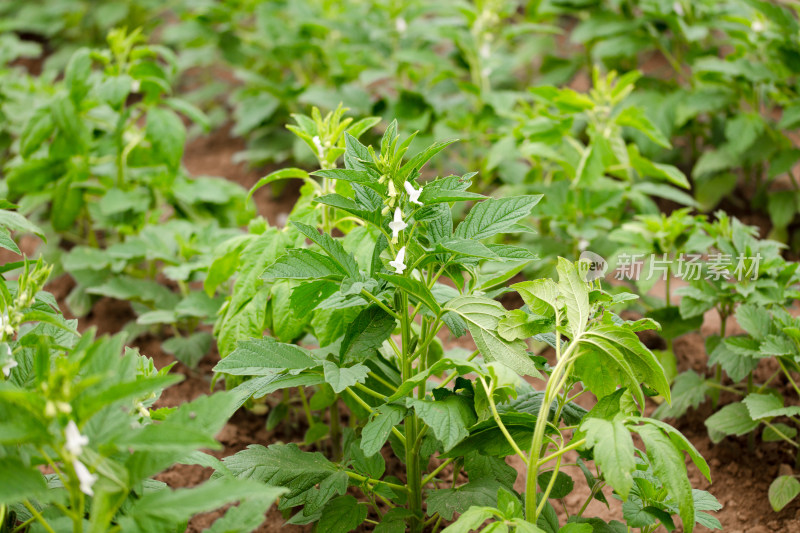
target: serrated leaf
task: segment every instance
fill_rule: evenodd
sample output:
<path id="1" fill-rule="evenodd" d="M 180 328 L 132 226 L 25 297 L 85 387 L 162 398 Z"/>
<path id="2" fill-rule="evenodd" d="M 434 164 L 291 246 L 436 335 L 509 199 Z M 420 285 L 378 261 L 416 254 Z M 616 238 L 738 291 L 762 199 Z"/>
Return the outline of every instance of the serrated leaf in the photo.
<path id="1" fill-rule="evenodd" d="M 456 228 L 455 236 L 464 239 L 480 240 L 506 231 L 510 228 L 519 220 L 529 214 L 531 209 L 540 201 L 543 195 L 528 195 L 496 199 L 492 198 L 476 205 L 472 208 L 462 223 Z"/>
<path id="2" fill-rule="evenodd" d="M 374 413 L 362 430 L 361 449 L 368 458 L 379 452 L 389 437 L 392 428 L 404 419 L 407 409 L 402 407 L 389 404 L 385 404 L 376 409 Z"/>
<path id="3" fill-rule="evenodd" d="M 620 419 L 607 420 L 598 418 L 585 418 L 580 429 L 586 433 L 587 447 L 594 447 L 594 460 L 603 471 L 606 480 L 625 500 L 633 485 L 632 473 L 636 468 L 633 443 L 629 430 Z"/>
<path id="4" fill-rule="evenodd" d="M 733 435 L 739 436 L 748 433 L 756 428 L 760 424 L 750 417 L 748 409 L 744 403 L 736 402 L 725 406 L 705 420 L 705 424 L 708 429 L 711 440 L 715 443 L 720 441 L 724 436 Z"/>
<path id="5" fill-rule="evenodd" d="M 407 401 L 408 407 L 415 409 L 417 414 L 433 431 L 436 437 L 443 443 L 445 453 L 469 435 L 468 428 L 475 424 L 477 418 L 471 404 L 466 398 L 456 395 L 451 395 L 444 399 L 435 401 L 411 399 Z"/>
<path id="6" fill-rule="evenodd" d="M 324 233 L 321 233 L 312 227 L 296 221 L 291 222 L 296 227 L 307 237 L 322 248 L 325 253 L 330 257 L 345 275 L 353 277 L 357 277 L 359 273 L 358 265 L 352 255 L 345 251 L 341 242 Z"/>
<path id="7" fill-rule="evenodd" d="M 779 416 L 795 416 L 800 414 L 800 406 L 794 406 L 784 407 L 782 398 L 772 394 L 767 394 L 751 393 L 742 401 L 747 407 L 750 416 L 753 420 L 757 420 Z"/>
<path id="8" fill-rule="evenodd" d="M 478 348 L 487 361 L 497 361 L 504 364 L 519 374 L 539 377 L 540 375 L 533 362 L 527 354 L 527 347 L 523 341 L 519 340 L 508 342 L 498 334 L 498 326 L 500 321 L 505 315 L 505 310 L 501 304 L 493 300 L 472 296 L 460 296 L 452 300 L 445 305 L 444 309 L 456 313 L 466 321 L 471 334 Z"/>
<path id="9" fill-rule="evenodd" d="M 581 279 L 573 264 L 569 261 L 563 258 L 559 257 L 557 269 L 559 275 L 558 288 L 561 295 L 566 304 L 566 312 L 570 329 L 574 338 L 580 335 L 584 330 L 589 318 L 590 308 L 588 290 L 586 283 Z"/>
<path id="10" fill-rule="evenodd" d="M 281 343 L 270 337 L 265 337 L 261 339 L 255 339 L 239 342 L 236 349 L 229 355 L 221 360 L 214 368 L 214 372 L 222 372 L 234 375 L 269 376 L 286 369 L 295 370 L 301 370 L 320 366 L 320 361 L 313 357 L 309 351 L 292 344 Z"/>
<path id="11" fill-rule="evenodd" d="M 328 361 L 323 361 L 323 367 L 325 380 L 332 388 L 336 393 L 340 393 L 349 387 L 353 386 L 357 383 L 364 383 L 369 372 L 369 368 L 361 363 L 357 363 L 349 367 L 338 367 L 335 363 Z"/>
<path id="12" fill-rule="evenodd" d="M 277 279 L 319 279 L 323 278 L 334 279 L 342 279 L 344 274 L 337 264 L 329 258 L 319 253 L 306 249 L 292 249 L 279 258 L 262 273 L 261 278 L 266 280 Z"/>
<path id="13" fill-rule="evenodd" d="M 359 502 L 351 495 L 344 495 L 331 500 L 327 504 L 323 509 L 318 525 L 318 529 L 327 533 L 347 533 L 357 528 L 366 518 L 368 509 L 366 504 Z"/>
<path id="14" fill-rule="evenodd" d="M 784 475 L 777 478 L 771 483 L 768 492 L 769 501 L 774 511 L 778 512 L 794 499 L 800 492 L 800 482 L 793 476 L 788 476 Z"/>
<path id="15" fill-rule="evenodd" d="M 354 361 L 363 361 L 373 352 L 378 349 L 391 334 L 396 325 L 396 320 L 384 310 L 377 306 L 371 306 L 362 310 L 354 320 L 348 324 L 340 350 L 340 360 L 343 364 Z"/>

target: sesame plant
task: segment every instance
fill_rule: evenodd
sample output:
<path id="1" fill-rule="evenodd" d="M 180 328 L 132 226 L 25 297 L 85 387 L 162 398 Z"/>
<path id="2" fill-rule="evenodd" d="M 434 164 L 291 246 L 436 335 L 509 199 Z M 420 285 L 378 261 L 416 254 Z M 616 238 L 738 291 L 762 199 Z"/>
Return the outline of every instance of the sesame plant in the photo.
<path id="1" fill-rule="evenodd" d="M 64 320 L 52 295 L 41 290 L 52 269 L 41 261 L 4 264 L 1 272 L 20 269 L 16 281 L 0 277 L 0 465 L 0 532 L 29 531 L 160 531 L 184 529 L 191 516 L 239 501 L 218 522 L 229 531 L 251 531 L 263 521 L 265 511 L 283 491 L 231 477 L 214 457 L 199 450 L 220 448 L 214 437 L 243 400 L 233 392 L 223 392 L 172 408 L 154 408 L 163 389 L 183 379 L 180 375 L 168 373 L 172 364 L 157 371 L 152 360 L 124 346 L 125 334 L 95 339 L 91 330 L 81 335 L 76 330 L 77 320 Z M 192 489 L 173 490 L 152 477 L 177 463 L 223 468 L 219 478 Z M 4 233 L 36 230 L 13 211 L 0 211 L 0 224 Z M 18 252 L 13 240 L 2 245 Z"/>
<path id="2" fill-rule="evenodd" d="M 719 522 L 705 511 L 721 507 L 709 493 L 691 489 L 682 452 L 687 453 L 699 470 L 710 479 L 709 467 L 691 443 L 672 427 L 644 416 L 645 390 L 652 390 L 669 400 L 669 385 L 665 374 L 655 355 L 640 342 L 634 332 L 657 326 L 649 319 L 625 321 L 608 309 L 627 300 L 625 295 L 612 296 L 601 289 L 598 281 L 587 283 L 582 278 L 580 269 L 561 257 L 558 266 L 559 282 L 548 279 L 523 282 L 513 286 L 526 303 L 527 309 L 511 311 L 500 323 L 501 333 L 509 341 L 534 336 L 551 344 L 555 352 L 555 366 L 546 366 L 546 384 L 537 406 L 533 436 L 515 433 L 506 427 L 501 416 L 496 419 L 510 447 L 527 466 L 524 506 L 507 495 L 498 496 L 498 507 L 473 506 L 445 531 L 467 532 L 490 520 L 501 530 L 562 532 L 625 531 L 635 528 L 647 533 L 663 526 L 670 530 L 676 528 L 672 515 L 679 515 L 685 531 L 692 531 L 696 523 L 713 528 L 720 528 Z M 578 450 L 577 461 L 591 489 L 586 504 L 575 510 L 568 509 L 562 499 L 573 490 L 574 480 L 561 470 L 568 452 Z M 608 485 L 623 502 L 623 523 L 618 521 L 608 523 L 583 515 L 586 505 L 594 496 L 606 502 L 601 490 Z M 595 407 L 575 419 L 571 400 L 589 391 L 599 399 Z M 560 500 L 567 515 L 566 525 L 559 529 L 559 520 L 552 505 Z M 584 460 L 594 459 L 597 472 L 590 472 Z M 641 449 L 634 446 L 633 435 L 637 435 L 645 446 Z"/>
<path id="3" fill-rule="evenodd" d="M 585 93 L 568 88 L 541 86 L 530 88 L 533 102 L 520 104 L 515 128 L 494 146 L 495 160 L 510 159 L 520 161 L 525 168 L 524 173 L 509 183 L 509 188 L 535 191 L 557 200 L 543 207 L 538 226 L 537 244 L 547 257 L 576 256 L 586 249 L 610 258 L 620 246 L 608 237 L 611 230 L 628 221 L 636 214 L 656 215 L 659 211 L 654 198 L 665 198 L 686 205 L 694 204 L 693 198 L 682 190 L 690 187 L 686 176 L 675 166 L 652 160 L 640 152 L 641 137 L 666 148 L 671 144 L 661 131 L 630 98 L 640 74 L 635 70 L 619 77 L 614 71 L 604 75 L 595 68 L 592 89 Z M 566 211 L 561 207 L 567 204 L 575 207 Z"/>
<path id="4" fill-rule="evenodd" d="M 14 146 L 17 155 L 4 164 L 4 190 L 10 200 L 19 203 L 23 212 L 48 225 L 66 241 L 95 247 L 137 232 L 148 222 L 154 223 L 171 213 L 196 220 L 215 217 L 216 212 L 228 207 L 244 212 L 244 194 L 231 193 L 232 183 L 191 180 L 180 168 L 187 132 L 176 111 L 202 125 L 205 120 L 203 114 L 189 103 L 171 94 L 176 68 L 172 52 L 158 45 L 148 45 L 140 31 L 113 30 L 108 35 L 108 48 L 93 50 L 82 48 L 73 54 L 63 73 L 63 80 L 52 85 L 41 99 L 34 102 L 35 108 L 24 125 Z"/>
<path id="5" fill-rule="evenodd" d="M 756 434 L 760 432 L 762 442 L 784 441 L 793 453 L 797 446 L 795 420 L 797 409 L 791 405 L 800 395 L 794 375 L 797 371 L 797 320 L 788 311 L 799 296 L 798 263 L 786 261 L 780 254 L 782 246 L 779 242 L 757 239 L 757 228 L 747 226 L 723 213 L 717 213 L 717 220 L 704 224 L 706 237 L 711 246 L 705 260 L 698 263 L 699 270 L 688 286 L 677 289 L 675 293 L 681 296 L 679 308 L 682 317 L 692 319 L 714 309 L 719 316 L 720 329 L 705 340 L 710 378 L 688 369 L 677 377 L 673 386 L 673 405 L 661 405 L 654 414 L 660 418 L 677 417 L 710 399 L 716 412 L 704 421 L 712 441 L 717 443 L 727 436 L 748 436 L 750 448 L 754 447 Z M 768 495 L 774 510 L 780 510 L 800 492 L 800 485 L 793 476 L 782 475 L 775 480 Z M 761 362 L 773 362 L 775 369 L 766 379 L 759 379 L 755 371 Z M 744 334 L 729 335 L 729 323 L 734 319 Z M 787 398 L 780 390 L 781 379 L 790 384 L 791 395 Z M 721 406 L 722 391 L 738 400 Z"/>
<path id="6" fill-rule="evenodd" d="M 325 318 L 323 330 L 312 318 L 312 336 L 292 345 L 270 336 L 243 341 L 214 368 L 222 374 L 247 378 L 235 388 L 258 397 L 283 389 L 321 386 L 331 404 L 340 399 L 347 407 L 347 427 L 339 427 L 340 409 L 331 410 L 328 428 L 323 417 L 308 420 L 331 440 L 331 459 L 294 444 L 253 445 L 223 461 L 236 476 L 290 489 L 279 505 L 295 525 L 316 522 L 319 528 L 349 531 L 366 522 L 387 531 L 438 529 L 474 504 L 525 510 L 519 522 L 534 527 L 546 513 L 552 531 L 553 508 L 543 511 L 559 470 L 546 472 L 541 466 L 576 448 L 596 449 L 605 477 L 591 478 L 600 484 L 609 482 L 626 499 L 631 492 L 636 471 L 643 474 L 639 507 L 655 510 L 638 518 L 648 525 L 672 522 L 668 515 L 679 513 L 688 531 L 694 526 L 696 508 L 680 450 L 688 450 L 704 472 L 708 468 L 686 441 L 669 426 L 640 418 L 644 398 L 639 383 L 645 381 L 668 398 L 670 389 L 657 360 L 632 333 L 645 323 L 615 323 L 614 316 L 601 310 L 613 298 L 597 289 L 591 292 L 570 263 L 562 260 L 560 285 L 545 279 L 533 285 L 549 287 L 550 313 L 530 299 L 539 314 L 506 311 L 493 297 L 504 292 L 504 283 L 534 257 L 522 248 L 490 242 L 499 234 L 516 231 L 540 196 L 526 196 L 489 199 L 467 191 L 470 175 L 418 181 L 419 168 L 447 144 L 435 144 L 404 163 L 403 157 L 413 137 L 401 141 L 393 121 L 382 138 L 379 151 L 346 135 L 345 168 L 316 171 L 312 174 L 337 181 L 336 192 L 315 198 L 315 203 L 330 206 L 374 230 L 370 255 L 357 255 L 347 250 L 346 240 L 297 221 L 291 223 L 312 245 L 293 246 L 269 263 L 261 278 L 294 281 L 289 297 L 295 311 Z M 571 402 L 567 392 L 583 378 L 600 399 L 613 396 L 618 404 L 587 423 L 586 411 Z M 542 334 L 560 347 L 562 335 L 570 339 L 555 369 L 528 352 L 525 338 Z M 438 333 L 445 329 L 457 338 L 469 331 L 477 349 L 468 355 L 444 350 Z M 526 493 L 520 496 L 513 489 L 516 474 L 503 460 L 516 452 L 528 465 Z M 556 401 L 555 420 L 565 419 L 566 431 L 580 429 L 586 434 L 571 444 L 555 436 L 548 409 Z M 405 466 L 404 479 L 386 474 L 386 460 L 382 452 L 386 446 Z M 649 444 L 638 471 L 630 431 L 640 432 Z M 461 223 L 454 226 L 450 203 L 467 200 L 475 202 Z M 542 371 L 553 373 L 543 394 L 521 380 L 522 376 L 542 377 Z M 357 487 L 367 500 L 361 503 L 348 493 L 348 487 Z M 543 488 L 545 498 L 537 499 L 537 479 Z M 465 472 L 469 480 L 460 483 L 458 473 Z M 506 263 L 500 272 L 487 266 Z M 520 442 L 532 452 L 521 452 Z M 615 453 L 624 444 L 626 453 Z"/>

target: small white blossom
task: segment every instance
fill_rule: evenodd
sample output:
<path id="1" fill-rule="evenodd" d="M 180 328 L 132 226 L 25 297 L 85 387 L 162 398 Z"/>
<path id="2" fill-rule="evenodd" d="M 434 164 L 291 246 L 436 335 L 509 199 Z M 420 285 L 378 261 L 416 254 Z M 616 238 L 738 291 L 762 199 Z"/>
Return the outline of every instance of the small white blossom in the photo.
<path id="1" fill-rule="evenodd" d="M 397 17 L 395 20 L 395 24 L 396 30 L 400 33 L 405 33 L 407 29 L 407 23 L 403 17 Z"/>
<path id="2" fill-rule="evenodd" d="M 313 136 L 312 140 L 317 150 L 318 156 L 321 160 L 325 157 L 324 152 L 324 148 L 321 142 L 321 140 L 319 136 Z"/>
<path id="3" fill-rule="evenodd" d="M 392 231 L 392 242 L 396 244 L 400 231 L 402 231 L 409 226 L 404 222 L 402 213 L 401 209 L 397 207 L 394 213 L 394 217 L 393 221 L 389 223 L 389 227 Z"/>
<path id="4" fill-rule="evenodd" d="M 90 473 L 86 466 L 76 459 L 73 464 L 74 469 L 79 481 L 81 492 L 89 496 L 93 496 L 92 485 L 98 480 L 98 476 Z"/>
<path id="5" fill-rule="evenodd" d="M 65 430 L 65 436 L 66 440 L 65 449 L 74 456 L 79 456 L 82 452 L 83 446 L 87 445 L 89 441 L 88 437 L 85 436 L 80 433 L 78 428 L 74 421 L 70 420 Z"/>
<path id="6" fill-rule="evenodd" d="M 16 360 L 11 359 L 5 362 L 2 367 L 2 371 L 5 377 L 9 377 L 12 369 L 18 366 L 18 364 Z"/>
<path id="7" fill-rule="evenodd" d="M 423 189 L 422 185 L 417 191 L 410 182 L 406 181 L 404 184 L 404 187 L 409 196 L 409 201 L 418 205 L 423 205 L 419 200 L 419 198 Z"/>
<path id="8" fill-rule="evenodd" d="M 589 241 L 585 239 L 581 239 L 578 243 L 577 248 L 578 246 L 579 251 L 583 252 L 587 249 L 590 243 Z"/>
<path id="9" fill-rule="evenodd" d="M 3 312 L 0 316 L 0 330 L 4 331 L 8 335 L 10 336 L 14 334 L 14 328 L 11 326 L 9 317 L 8 312 Z"/>
<path id="10" fill-rule="evenodd" d="M 751 27 L 752 30 L 757 33 L 763 32 L 765 30 L 765 26 L 762 21 L 758 20 L 756 20 L 752 22 Z"/>
<path id="11" fill-rule="evenodd" d="M 491 55 L 491 50 L 490 46 L 488 42 L 484 42 L 480 49 L 480 57 L 483 59 L 488 59 Z"/>
<path id="12" fill-rule="evenodd" d="M 389 265 L 395 269 L 395 273 L 399 274 L 403 274 L 404 270 L 407 268 L 404 262 L 405 251 L 406 249 L 404 245 L 398 252 L 395 260 L 389 262 Z"/>
<path id="13" fill-rule="evenodd" d="M 389 180 L 388 187 L 388 195 L 390 199 L 394 199 L 398 194 L 396 189 L 392 180 Z"/>
<path id="14" fill-rule="evenodd" d="M 673 10 L 677 15 L 682 16 L 684 15 L 684 10 L 682 5 L 679 1 L 675 1 L 673 4 Z"/>

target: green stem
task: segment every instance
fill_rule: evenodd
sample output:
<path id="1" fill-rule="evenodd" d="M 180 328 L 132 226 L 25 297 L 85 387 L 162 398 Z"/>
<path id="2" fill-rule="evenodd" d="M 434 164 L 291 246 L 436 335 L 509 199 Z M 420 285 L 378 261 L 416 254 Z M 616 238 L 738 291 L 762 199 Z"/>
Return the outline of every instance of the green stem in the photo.
<path id="1" fill-rule="evenodd" d="M 571 353 L 578 344 L 580 337 L 579 335 L 574 338 L 554 369 L 547 383 L 542 403 L 540 407 L 528 456 L 529 460 L 527 468 L 525 503 L 526 507 L 526 519 L 533 524 L 537 523 L 539 513 L 536 496 L 537 488 L 537 480 L 540 458 L 542 451 L 545 431 L 551 404 L 565 380 L 561 379 L 571 360 Z M 559 344 L 557 335 L 557 345 Z"/>
<path id="2" fill-rule="evenodd" d="M 368 404 L 349 387 L 344 390 L 349 393 L 355 401 L 371 414 L 374 412 L 373 408 Z M 392 431 L 405 446 L 406 441 L 405 437 L 396 427 L 392 427 Z"/>
<path id="3" fill-rule="evenodd" d="M 554 486 L 560 468 L 562 457 L 559 455 L 556 460 L 556 464 L 553 470 L 553 473 L 550 477 L 549 483 L 543 493 L 541 500 L 538 505 L 536 511 L 536 517 L 542 512 L 547 501 L 548 497 Z"/>
<path id="4" fill-rule="evenodd" d="M 422 486 L 424 486 L 431 482 L 443 469 L 455 460 L 452 458 L 448 458 L 443 462 L 434 470 L 422 479 Z"/>
<path id="5" fill-rule="evenodd" d="M 365 289 L 361 289 L 361 294 L 365 296 L 374 302 L 385 311 L 397 320 L 400 320 L 401 318 L 397 313 L 393 311 L 377 298 Z"/>
<path id="6" fill-rule="evenodd" d="M 552 454 L 540 459 L 539 463 L 540 467 L 553 459 L 558 457 L 566 453 L 575 449 L 579 448 L 585 444 L 586 439 L 579 439 L 581 440 L 572 443 L 568 446 L 560 449 Z"/>
<path id="7" fill-rule="evenodd" d="M 351 471 L 346 471 L 346 474 L 350 477 L 358 481 L 361 481 L 373 485 L 384 485 L 393 489 L 405 492 L 409 489 L 405 486 L 393 483 L 375 479 L 366 477 Z"/>
<path id="8" fill-rule="evenodd" d="M 307 397 L 303 388 L 301 387 L 296 387 L 301 400 L 302 405 L 309 427 L 313 425 L 314 421 L 313 422 L 313 417 L 310 409 Z"/>
<path id="9" fill-rule="evenodd" d="M 380 400 L 384 403 L 387 403 L 388 398 L 382 394 L 379 393 L 360 383 L 356 383 L 354 386 L 359 390 L 363 391 L 363 392 Z"/>
<path id="10" fill-rule="evenodd" d="M 49 524 L 34 506 L 26 499 L 23 504 L 31 513 L 31 514 L 43 527 L 49 533 L 56 533 L 53 529 Z"/>
<path id="11" fill-rule="evenodd" d="M 405 445 L 407 477 L 407 484 L 409 491 L 409 510 L 414 514 L 409 525 L 411 533 L 419 533 L 422 529 L 422 493 L 421 476 L 418 450 L 416 444 L 419 431 L 417 415 L 412 410 L 405 420 L 404 424 L 406 445 Z M 399 307 L 401 311 L 402 357 L 402 381 L 404 382 L 414 375 L 413 360 L 409 351 L 411 339 L 410 323 L 408 313 L 408 296 L 402 289 L 399 293 Z M 413 389 L 409 394 L 413 397 Z"/>
<path id="12" fill-rule="evenodd" d="M 526 466 L 529 464 L 528 458 L 519 447 L 516 442 L 510 434 L 501 419 L 497 410 L 493 397 L 493 391 L 490 390 L 482 376 L 479 379 L 485 391 L 489 403 L 493 418 L 497 424 L 504 436 L 515 452 L 520 458 Z"/>
<path id="13" fill-rule="evenodd" d="M 330 409 L 330 434 L 332 453 L 332 459 L 336 462 L 340 462 L 343 454 L 342 449 L 342 436 L 340 420 L 339 401 L 338 394 Z"/>

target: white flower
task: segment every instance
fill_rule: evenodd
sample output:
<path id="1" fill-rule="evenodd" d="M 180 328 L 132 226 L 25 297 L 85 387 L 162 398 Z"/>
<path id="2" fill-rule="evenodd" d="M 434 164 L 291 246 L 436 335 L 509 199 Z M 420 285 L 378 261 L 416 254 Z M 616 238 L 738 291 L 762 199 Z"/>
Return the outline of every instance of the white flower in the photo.
<path id="1" fill-rule="evenodd" d="M 80 433 L 78 428 L 74 421 L 70 420 L 65 430 L 65 436 L 66 440 L 65 449 L 74 456 L 79 456 L 82 451 L 82 447 L 88 444 L 89 440 L 88 438 Z"/>
<path id="2" fill-rule="evenodd" d="M 396 243 L 398 238 L 399 232 L 405 229 L 408 225 L 404 222 L 402 213 L 401 209 L 397 207 L 394 213 L 394 217 L 393 221 L 389 223 L 389 227 L 392 231 L 392 242 Z"/>
<path id="3" fill-rule="evenodd" d="M 764 31 L 765 27 L 765 26 L 762 21 L 758 20 L 756 20 L 752 22 L 751 27 L 752 30 L 757 33 Z"/>
<path id="4" fill-rule="evenodd" d="M 18 365 L 17 361 L 13 359 L 8 359 L 2 366 L 2 371 L 5 377 L 9 377 L 12 369 L 18 366 Z"/>
<path id="5" fill-rule="evenodd" d="M 320 159 L 324 159 L 325 155 L 324 154 L 324 148 L 321 142 L 321 140 L 319 136 L 313 136 L 312 140 L 317 150 L 318 156 Z"/>
<path id="6" fill-rule="evenodd" d="M 395 24 L 396 30 L 400 33 L 405 33 L 407 29 L 407 23 L 403 17 L 397 17 L 395 20 Z"/>
<path id="7" fill-rule="evenodd" d="M 410 182 L 406 181 L 404 184 L 404 187 L 409 196 L 409 201 L 418 205 L 423 205 L 419 200 L 420 194 L 422 193 L 423 187 L 421 186 L 417 191 Z"/>
<path id="8" fill-rule="evenodd" d="M 14 329 L 10 323 L 8 312 L 3 312 L 0 316 L 0 330 L 3 330 L 6 334 L 10 336 L 14 334 Z"/>
<path id="9" fill-rule="evenodd" d="M 673 10 L 677 15 L 682 16 L 684 15 L 684 10 L 682 5 L 679 1 L 675 1 L 673 4 Z"/>
<path id="10" fill-rule="evenodd" d="M 393 181 L 389 179 L 388 188 L 388 195 L 392 200 L 396 197 L 398 193 L 397 192 Z"/>
<path id="11" fill-rule="evenodd" d="M 98 476 L 90 473 L 86 466 L 76 459 L 73 464 L 74 469 L 79 481 L 81 492 L 89 496 L 93 496 L 92 485 L 98 480 Z"/>
<path id="12" fill-rule="evenodd" d="M 403 273 L 406 268 L 406 264 L 405 266 L 404 261 L 405 251 L 406 249 L 404 245 L 398 252 L 396 257 L 394 261 L 390 261 L 389 264 L 391 267 L 395 268 L 395 273 L 399 274 L 403 274 Z"/>
<path id="13" fill-rule="evenodd" d="M 488 41 L 481 46 L 480 51 L 480 57 L 483 59 L 488 59 L 491 55 L 491 50 Z"/>

